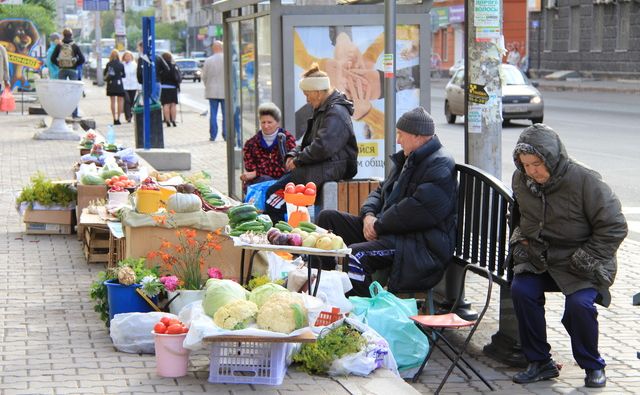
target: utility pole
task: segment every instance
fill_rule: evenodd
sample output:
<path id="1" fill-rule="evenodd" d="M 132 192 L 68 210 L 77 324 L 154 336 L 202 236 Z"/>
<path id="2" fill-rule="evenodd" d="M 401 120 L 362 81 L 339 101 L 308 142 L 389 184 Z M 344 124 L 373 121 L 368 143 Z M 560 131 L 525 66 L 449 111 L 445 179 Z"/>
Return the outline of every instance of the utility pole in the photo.
<path id="1" fill-rule="evenodd" d="M 126 50 L 126 27 L 124 13 L 124 0 L 114 0 L 114 21 L 115 43 L 115 47 L 118 51 L 122 51 Z"/>
<path id="2" fill-rule="evenodd" d="M 385 0 L 385 52 L 383 56 L 384 80 L 384 100 L 385 116 L 384 114 L 385 134 L 384 154 L 385 162 L 385 179 L 393 166 L 390 156 L 395 153 L 396 145 L 396 135 L 395 131 L 396 115 L 396 96 L 395 61 L 394 57 L 396 52 L 396 0 Z"/>
<path id="3" fill-rule="evenodd" d="M 102 37 L 101 26 L 101 11 L 97 10 L 95 16 L 95 29 L 96 51 L 96 82 L 97 86 L 103 86 L 104 84 L 103 76 L 102 71 L 102 54 L 101 41 Z"/>

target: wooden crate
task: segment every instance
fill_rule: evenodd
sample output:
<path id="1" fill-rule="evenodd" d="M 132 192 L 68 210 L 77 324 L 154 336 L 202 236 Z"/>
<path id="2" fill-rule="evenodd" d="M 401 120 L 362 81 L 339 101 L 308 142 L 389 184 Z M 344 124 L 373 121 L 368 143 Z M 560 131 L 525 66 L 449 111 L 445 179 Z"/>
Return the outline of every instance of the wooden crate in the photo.
<path id="1" fill-rule="evenodd" d="M 379 187 L 379 181 L 375 180 L 364 180 L 360 181 L 353 180 L 349 181 L 342 181 L 338 182 L 338 211 L 347 212 L 354 215 L 359 215 L 360 209 L 370 192 Z"/>
<path id="2" fill-rule="evenodd" d="M 88 263 L 109 263 L 109 250 L 110 244 L 109 237 L 110 233 L 108 229 L 93 227 L 85 227 L 84 230 L 83 247 L 84 253 Z"/>
<path id="3" fill-rule="evenodd" d="M 110 233 L 109 236 L 109 257 L 107 267 L 110 268 L 117 266 L 117 263 L 125 258 L 126 246 L 126 241 L 125 237 L 119 238 L 114 237 L 114 235 Z"/>

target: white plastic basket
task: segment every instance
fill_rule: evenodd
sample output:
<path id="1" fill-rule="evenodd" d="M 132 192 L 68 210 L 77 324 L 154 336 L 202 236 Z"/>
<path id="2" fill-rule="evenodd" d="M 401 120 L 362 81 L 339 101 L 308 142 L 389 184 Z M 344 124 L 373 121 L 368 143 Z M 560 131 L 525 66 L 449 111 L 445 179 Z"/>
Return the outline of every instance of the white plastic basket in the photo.
<path id="1" fill-rule="evenodd" d="M 287 347 L 287 343 L 247 342 L 221 342 L 211 344 L 210 373 L 208 381 L 214 383 L 282 385 L 287 368 L 285 360 Z"/>

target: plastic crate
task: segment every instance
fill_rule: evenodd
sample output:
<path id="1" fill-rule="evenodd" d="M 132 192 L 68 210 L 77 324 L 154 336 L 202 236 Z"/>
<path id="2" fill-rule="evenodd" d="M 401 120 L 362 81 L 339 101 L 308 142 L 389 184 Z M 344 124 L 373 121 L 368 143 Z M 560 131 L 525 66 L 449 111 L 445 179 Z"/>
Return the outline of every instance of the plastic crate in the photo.
<path id="1" fill-rule="evenodd" d="M 282 384 L 287 368 L 285 359 L 287 347 L 287 343 L 247 342 L 218 342 L 211 346 L 209 382 L 214 383 L 245 384 L 255 384 L 278 385 Z"/>
<path id="2" fill-rule="evenodd" d="M 320 313 L 315 322 L 314 326 L 327 326 L 340 319 L 344 317 L 340 312 L 340 308 L 333 307 L 331 312 L 324 311 L 320 312 Z"/>

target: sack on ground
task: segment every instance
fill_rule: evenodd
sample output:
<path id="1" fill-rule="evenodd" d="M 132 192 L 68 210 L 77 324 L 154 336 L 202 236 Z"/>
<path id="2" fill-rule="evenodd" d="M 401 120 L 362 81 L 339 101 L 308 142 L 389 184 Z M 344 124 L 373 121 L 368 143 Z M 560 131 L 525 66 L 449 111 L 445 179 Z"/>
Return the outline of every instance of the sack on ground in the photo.
<path id="1" fill-rule="evenodd" d="M 177 316 L 169 313 L 158 312 L 140 313 L 128 313 L 116 314 L 110 322 L 110 333 L 114 346 L 120 351 L 130 353 L 155 354 L 155 342 L 153 333 L 152 333 L 154 325 L 159 322 L 162 317 L 177 318 Z"/>
<path id="2" fill-rule="evenodd" d="M 405 377 L 403 373 L 416 368 L 420 365 L 426 356 L 429 349 L 428 339 L 416 326 L 409 317 L 418 313 L 416 299 L 401 299 L 386 290 L 377 282 L 373 282 L 369 288 L 371 297 L 350 297 L 349 299 L 353 304 L 351 316 L 365 323 L 381 335 L 389 344 L 401 375 Z"/>
<path id="3" fill-rule="evenodd" d="M 72 43 L 62 43 L 61 46 L 60 51 L 58 55 L 58 59 L 57 59 L 59 67 L 64 68 L 75 68 L 77 60 L 74 56 L 74 53 Z"/>

